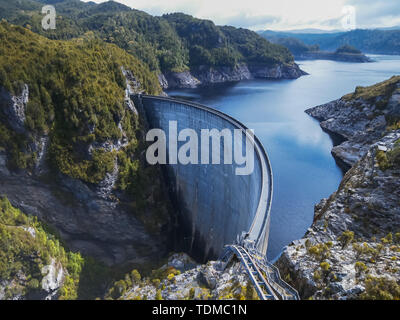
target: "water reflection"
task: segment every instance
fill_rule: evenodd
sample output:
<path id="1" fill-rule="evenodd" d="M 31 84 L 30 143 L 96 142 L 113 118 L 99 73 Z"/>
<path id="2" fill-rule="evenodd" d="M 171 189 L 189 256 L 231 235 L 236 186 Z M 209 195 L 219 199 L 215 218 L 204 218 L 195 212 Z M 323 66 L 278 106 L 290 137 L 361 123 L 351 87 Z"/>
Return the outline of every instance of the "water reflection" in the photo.
<path id="1" fill-rule="evenodd" d="M 321 130 L 319 123 L 303 112 L 307 109 L 339 98 L 345 94 L 354 91 L 355 87 L 370 85 L 387 79 L 400 72 L 400 56 L 373 56 L 376 62 L 367 64 L 345 63 L 330 61 L 301 61 L 301 68 L 311 74 L 295 80 L 268 81 L 264 80 L 244 81 L 239 83 L 217 85 L 212 87 L 190 90 L 178 90 L 167 92 L 172 96 L 194 101 L 211 106 L 236 118 L 255 131 L 268 152 L 274 172 L 274 195 L 268 257 L 273 260 L 287 244 L 296 239 L 301 238 L 312 223 L 315 205 L 323 198 L 329 197 L 337 188 L 342 178 L 342 174 L 331 154 L 332 142 L 329 136 Z"/>

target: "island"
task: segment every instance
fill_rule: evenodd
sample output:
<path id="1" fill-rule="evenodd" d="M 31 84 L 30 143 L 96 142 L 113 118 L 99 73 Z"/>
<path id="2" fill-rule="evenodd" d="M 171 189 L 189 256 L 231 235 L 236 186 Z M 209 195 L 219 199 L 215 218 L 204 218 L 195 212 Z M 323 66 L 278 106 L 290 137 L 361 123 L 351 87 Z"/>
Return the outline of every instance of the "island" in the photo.
<path id="1" fill-rule="evenodd" d="M 320 45 L 308 45 L 298 39 L 294 38 L 279 38 L 275 39 L 270 39 L 271 42 L 282 45 L 289 49 L 294 56 L 296 60 L 329 60 L 347 62 L 358 63 L 362 63 L 373 62 L 373 60 L 368 57 L 356 48 L 347 44 L 342 45 L 335 51 L 326 51 L 320 50 Z"/>

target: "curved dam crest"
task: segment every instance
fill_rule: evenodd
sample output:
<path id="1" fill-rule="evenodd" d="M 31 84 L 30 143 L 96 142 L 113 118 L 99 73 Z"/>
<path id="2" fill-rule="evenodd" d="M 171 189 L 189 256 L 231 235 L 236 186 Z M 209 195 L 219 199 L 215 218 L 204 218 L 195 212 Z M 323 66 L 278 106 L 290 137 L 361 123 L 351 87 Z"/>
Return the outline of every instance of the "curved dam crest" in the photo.
<path id="1" fill-rule="evenodd" d="M 176 121 L 178 126 L 178 132 L 187 128 L 193 129 L 200 136 L 202 129 L 230 130 L 233 134 L 234 130 L 240 129 L 242 133 L 242 150 L 246 150 L 246 143 L 251 143 L 254 147 L 254 170 L 252 174 L 239 176 L 235 174 L 235 166 L 223 164 L 196 165 L 168 164 L 162 166 L 169 188 L 170 195 L 177 211 L 177 227 L 176 248 L 188 253 L 197 259 L 203 261 L 218 258 L 223 251 L 225 245 L 235 243 L 238 237 L 244 232 L 248 234 L 247 238 L 255 243 L 257 250 L 261 253 L 266 254 L 268 243 L 273 184 L 272 170 L 267 154 L 257 137 L 248 134 L 245 126 L 236 120 L 214 109 L 195 103 L 162 97 L 142 95 L 134 95 L 132 98 L 140 113 L 144 115 L 149 129 L 162 129 L 166 134 L 167 142 L 169 138 L 169 127 L 170 121 Z M 178 141 L 178 148 L 185 143 Z M 223 151 L 223 138 L 220 142 Z"/>

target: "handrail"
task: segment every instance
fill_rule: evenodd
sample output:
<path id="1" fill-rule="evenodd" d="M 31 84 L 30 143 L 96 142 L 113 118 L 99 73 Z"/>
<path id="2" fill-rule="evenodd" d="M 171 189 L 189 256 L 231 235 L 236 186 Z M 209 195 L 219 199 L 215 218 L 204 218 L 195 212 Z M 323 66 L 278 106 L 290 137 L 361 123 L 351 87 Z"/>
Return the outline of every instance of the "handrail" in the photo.
<path id="1" fill-rule="evenodd" d="M 272 168 L 267 153 L 259 140 L 255 135 L 251 135 L 247 132 L 248 128 L 243 124 L 229 115 L 214 109 L 198 103 L 165 97 L 138 94 L 137 96 L 141 103 L 143 98 L 158 100 L 182 104 L 206 111 L 216 115 L 226 120 L 236 127 L 242 130 L 243 132 L 249 140 L 255 147 L 256 154 L 260 161 L 262 173 L 262 179 L 259 203 L 251 226 L 248 232 L 249 238 L 255 242 L 258 250 L 265 255 L 268 247 L 269 225 L 273 193 L 273 177 Z"/>
<path id="2" fill-rule="evenodd" d="M 299 294 L 296 289 L 295 289 L 282 279 L 278 268 L 267 260 L 266 257 L 263 257 L 257 251 L 253 249 L 248 251 L 254 256 L 261 256 L 262 258 L 262 263 L 256 258 L 256 262 L 266 273 L 267 278 L 271 281 L 271 286 L 276 290 L 283 300 L 287 300 L 287 295 L 282 295 L 279 289 L 283 289 L 288 292 L 289 292 L 292 297 L 292 300 L 300 300 Z M 267 268 L 272 269 L 272 273 L 273 277 L 271 275 Z M 277 284 L 279 288 L 275 288 L 275 284 Z"/>
<path id="3" fill-rule="evenodd" d="M 240 261 L 244 266 L 246 271 L 249 275 L 251 280 L 255 285 L 257 293 L 261 299 L 266 298 L 259 291 L 259 286 L 257 280 L 253 276 L 251 269 L 245 261 L 242 252 L 244 252 L 247 258 L 256 268 L 257 275 L 262 281 L 264 286 L 269 294 L 269 297 L 275 300 L 300 300 L 298 292 L 283 280 L 281 279 L 279 271 L 277 267 L 268 262 L 267 259 L 258 252 L 256 250 L 237 245 L 226 246 L 226 250 L 223 257 L 226 257 L 228 252 L 238 257 Z M 227 266 L 232 256 L 229 256 L 224 268 Z M 264 273 L 260 272 L 260 268 Z"/>
<path id="4" fill-rule="evenodd" d="M 278 300 L 278 298 L 269 284 L 266 280 L 251 256 L 245 248 L 235 245 L 233 245 L 226 248 L 236 255 L 244 266 L 247 273 L 248 273 L 249 277 L 256 289 L 257 293 L 261 300 L 268 300 L 268 298 L 274 300 Z M 268 294 L 267 296 L 263 291 L 261 287 L 260 282 L 262 283 L 262 286 L 264 286 Z M 259 283 L 255 277 L 253 271 L 255 272 L 260 281 Z M 252 267 L 250 267 L 248 261 L 251 263 Z"/>

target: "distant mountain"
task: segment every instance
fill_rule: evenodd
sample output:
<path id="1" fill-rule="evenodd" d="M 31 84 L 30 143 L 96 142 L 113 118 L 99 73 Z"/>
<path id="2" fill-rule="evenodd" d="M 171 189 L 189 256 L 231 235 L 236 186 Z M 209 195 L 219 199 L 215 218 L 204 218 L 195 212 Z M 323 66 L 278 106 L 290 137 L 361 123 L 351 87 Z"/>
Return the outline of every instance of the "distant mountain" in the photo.
<path id="1" fill-rule="evenodd" d="M 310 52 L 314 52 L 319 51 L 319 46 L 317 45 L 307 45 L 303 42 L 300 40 L 293 37 L 287 38 L 274 38 L 276 37 L 272 38 L 271 39 L 272 42 L 284 46 L 289 49 L 294 56 Z"/>
<path id="2" fill-rule="evenodd" d="M 297 29 L 282 31 L 286 33 L 299 34 L 304 34 L 302 33 L 311 34 L 324 34 L 339 33 L 342 31 L 338 30 L 326 30 L 311 28 L 308 28 L 304 29 Z"/>
<path id="3" fill-rule="evenodd" d="M 259 33 L 265 38 L 276 43 L 278 38 L 295 38 L 303 42 L 307 45 L 319 45 L 321 50 L 334 51 L 339 47 L 346 45 L 351 45 L 366 53 L 381 54 L 400 54 L 400 30 L 384 30 L 380 29 L 370 30 L 357 29 L 349 32 L 323 33 L 301 33 L 285 32 L 269 31 L 269 30 Z"/>

